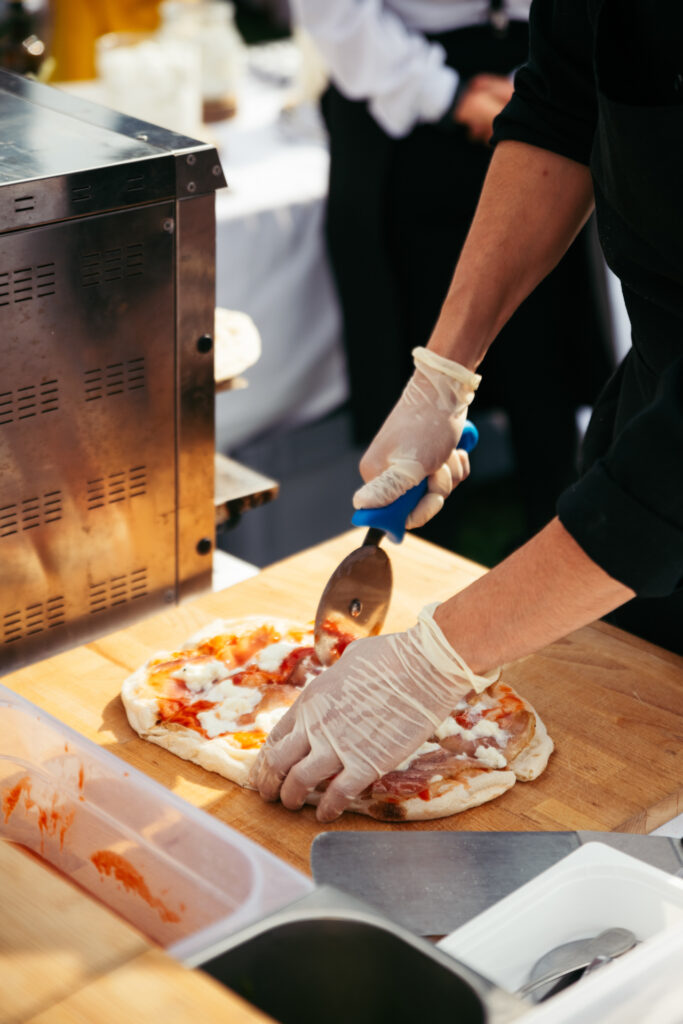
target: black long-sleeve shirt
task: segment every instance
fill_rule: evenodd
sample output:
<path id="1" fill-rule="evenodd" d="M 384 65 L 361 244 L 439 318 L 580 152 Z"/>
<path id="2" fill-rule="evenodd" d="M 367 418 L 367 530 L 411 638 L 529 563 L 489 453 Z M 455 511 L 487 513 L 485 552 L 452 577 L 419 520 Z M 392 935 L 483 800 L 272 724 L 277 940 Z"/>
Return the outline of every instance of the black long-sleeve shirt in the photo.
<path id="1" fill-rule="evenodd" d="M 595 182 L 599 230 L 607 260 L 622 280 L 633 331 L 633 348 L 604 397 L 597 402 L 587 440 L 593 460 L 576 484 L 563 493 L 557 506 L 560 519 L 585 552 L 604 570 L 643 597 L 669 595 L 683 581 L 683 197 L 676 203 L 677 181 L 683 181 L 683 56 L 678 45 L 683 37 L 683 7 L 678 0 L 572 0 L 535 0 L 531 10 L 529 62 L 516 75 L 514 97 L 495 123 L 494 144 L 510 138 L 543 148 L 591 167 Z M 642 145 L 651 147 L 651 158 L 633 166 L 613 158 L 611 133 L 616 122 L 629 145 L 638 146 L 640 129 L 644 130 Z M 623 137 L 614 153 L 625 152 Z"/>

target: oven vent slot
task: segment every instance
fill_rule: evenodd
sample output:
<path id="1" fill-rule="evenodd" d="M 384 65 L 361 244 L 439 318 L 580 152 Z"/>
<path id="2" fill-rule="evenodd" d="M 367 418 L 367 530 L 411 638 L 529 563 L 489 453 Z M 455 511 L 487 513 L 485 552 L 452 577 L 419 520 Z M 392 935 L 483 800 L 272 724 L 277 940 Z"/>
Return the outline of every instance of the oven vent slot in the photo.
<path id="1" fill-rule="evenodd" d="M 10 272 L 0 272 L 0 306 L 4 306 L 46 297 L 55 293 L 55 262 L 51 262 L 30 267 L 17 269 Z"/>
<path id="2" fill-rule="evenodd" d="M 144 191 L 144 175 L 132 176 L 127 180 L 125 192 L 126 194 L 139 193 Z"/>
<path id="3" fill-rule="evenodd" d="M 63 594 L 49 598 L 44 602 L 37 602 L 27 606 L 4 614 L 2 622 L 3 641 L 6 645 L 34 635 L 65 624 L 65 603 Z"/>
<path id="4" fill-rule="evenodd" d="M 147 595 L 147 567 L 126 574 L 122 574 L 90 584 L 89 603 L 90 614 L 95 614 L 127 603 Z"/>
<path id="5" fill-rule="evenodd" d="M 85 401 L 90 402 L 119 394 L 144 388 L 145 384 L 145 364 L 144 357 L 137 357 L 131 360 L 112 364 L 86 371 L 84 375 L 85 395 Z"/>
<path id="6" fill-rule="evenodd" d="M 74 204 L 86 202 L 90 201 L 92 198 L 92 186 L 89 184 L 79 186 L 72 186 L 71 193 L 72 201 Z"/>
<path id="7" fill-rule="evenodd" d="M 24 499 L 20 502 L 8 504 L 0 507 L 0 538 L 26 531 L 58 521 L 62 518 L 62 493 L 59 489 L 33 497 Z"/>
<path id="8" fill-rule="evenodd" d="M 142 243 L 131 243 L 126 246 L 84 254 L 81 258 L 80 264 L 81 274 L 81 286 L 86 287 L 96 286 L 129 277 L 142 276 L 144 269 L 144 247 Z"/>
<path id="9" fill-rule="evenodd" d="M 117 472 L 101 477 L 87 481 L 87 506 L 90 511 L 101 508 L 108 504 L 113 504 L 144 495 L 146 491 L 146 467 L 142 465 L 133 467 L 126 471 Z"/>
<path id="10" fill-rule="evenodd" d="M 35 208 L 35 197 L 32 195 L 27 195 L 25 196 L 15 197 L 14 202 L 14 208 L 16 213 L 31 211 Z"/>
<path id="11" fill-rule="evenodd" d="M 28 385 L 12 391 L 0 392 L 0 426 L 58 410 L 59 406 L 59 392 L 57 378 L 41 382 L 39 385 Z"/>

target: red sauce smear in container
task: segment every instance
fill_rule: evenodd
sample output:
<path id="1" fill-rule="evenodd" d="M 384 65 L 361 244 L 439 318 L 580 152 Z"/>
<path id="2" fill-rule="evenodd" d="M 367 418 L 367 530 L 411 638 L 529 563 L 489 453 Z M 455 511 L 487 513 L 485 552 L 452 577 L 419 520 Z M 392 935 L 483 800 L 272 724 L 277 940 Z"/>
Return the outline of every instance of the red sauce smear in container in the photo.
<path id="1" fill-rule="evenodd" d="M 22 795 L 24 793 L 27 801 L 31 798 L 27 797 L 30 792 L 30 778 L 25 776 L 10 789 L 5 791 L 2 803 L 3 814 L 5 823 L 7 823 Z"/>
<path id="2" fill-rule="evenodd" d="M 75 815 L 74 811 L 66 812 L 57 808 L 58 794 L 53 794 L 51 807 L 47 809 L 38 805 L 31 797 L 31 781 L 28 775 L 21 779 L 10 789 L 5 791 L 2 803 L 5 824 L 18 806 L 22 794 L 25 812 L 37 807 L 37 825 L 41 835 L 41 849 L 46 836 L 59 836 L 60 850 L 63 850 L 66 833 L 73 822 Z"/>
<path id="3" fill-rule="evenodd" d="M 126 891 L 135 893 L 141 897 L 152 909 L 156 910 L 163 921 L 169 923 L 176 923 L 180 921 L 180 916 L 169 908 L 160 900 L 152 895 L 142 875 L 127 859 L 112 851 L 104 850 L 98 850 L 89 857 L 100 875 L 111 876 L 123 885 Z"/>

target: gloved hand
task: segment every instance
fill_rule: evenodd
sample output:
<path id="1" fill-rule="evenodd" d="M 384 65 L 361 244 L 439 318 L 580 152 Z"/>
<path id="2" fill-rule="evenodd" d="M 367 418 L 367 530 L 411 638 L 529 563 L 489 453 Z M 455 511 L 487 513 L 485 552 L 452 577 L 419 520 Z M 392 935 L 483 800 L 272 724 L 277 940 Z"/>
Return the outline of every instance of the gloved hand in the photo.
<path id="1" fill-rule="evenodd" d="M 293 706 L 273 729 L 254 767 L 250 781 L 266 800 L 281 799 L 284 806 L 297 810 L 320 782 L 334 776 L 316 808 L 320 822 L 334 821 L 348 803 L 379 777 L 397 766 L 431 736 L 466 692 L 483 690 L 498 678 L 499 669 L 484 676 L 474 674 L 450 645 L 432 616 L 437 604 L 422 609 L 416 625 L 405 632 L 357 640 L 347 648 L 340 660 L 307 686 Z"/>
<path id="2" fill-rule="evenodd" d="M 428 490 L 407 519 L 406 526 L 412 528 L 422 526 L 438 512 L 455 486 L 469 475 L 469 458 L 466 452 L 456 448 L 466 420 L 467 410 L 481 379 L 479 375 L 454 362 L 423 348 L 415 348 L 413 354 L 416 369 L 397 403 L 363 457 L 360 464 L 361 475 L 366 482 L 352 497 L 355 509 L 385 507 L 427 477 Z"/>

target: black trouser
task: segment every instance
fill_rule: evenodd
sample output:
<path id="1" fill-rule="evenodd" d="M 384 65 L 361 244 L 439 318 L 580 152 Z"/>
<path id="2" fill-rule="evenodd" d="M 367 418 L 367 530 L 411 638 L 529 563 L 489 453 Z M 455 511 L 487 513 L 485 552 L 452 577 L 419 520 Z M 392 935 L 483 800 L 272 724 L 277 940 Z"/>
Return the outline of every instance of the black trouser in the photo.
<path id="1" fill-rule="evenodd" d="M 380 129 L 363 102 L 349 102 L 333 87 L 323 97 L 323 110 L 330 133 L 331 159 L 327 235 L 343 313 L 356 440 L 367 445 L 389 412 L 412 371 L 411 349 L 427 342 L 448 289 L 453 270 L 471 222 L 491 154 L 489 147 L 468 141 L 465 129 L 418 125 L 406 139 L 393 140 Z M 507 411 L 529 532 L 535 531 L 553 516 L 557 495 L 574 476 L 576 459 L 575 409 L 592 401 L 611 370 L 611 349 L 599 289 L 604 280 L 594 273 L 590 238 L 584 232 L 558 267 L 526 301 L 505 328 L 482 364 L 483 380 L 472 411 L 492 406 Z M 487 28 L 464 29 L 437 37 L 448 53 L 448 62 L 466 78 L 480 72 L 507 74 L 527 58 L 527 26 L 516 22 L 504 40 L 496 39 Z M 434 521 L 431 539 L 448 543 L 449 506 Z M 524 252 L 512 252 L 510 260 L 524 260 Z"/>

